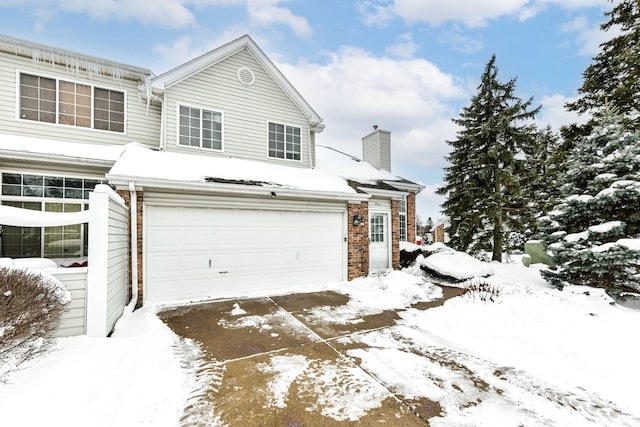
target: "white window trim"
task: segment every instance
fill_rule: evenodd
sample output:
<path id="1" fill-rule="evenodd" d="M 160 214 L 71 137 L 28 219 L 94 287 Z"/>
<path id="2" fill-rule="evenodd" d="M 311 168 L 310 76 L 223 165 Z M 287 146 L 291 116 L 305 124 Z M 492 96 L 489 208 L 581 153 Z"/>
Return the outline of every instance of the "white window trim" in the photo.
<path id="1" fill-rule="evenodd" d="M 223 110 L 209 107 L 186 103 L 176 102 L 176 137 L 175 142 L 177 147 L 200 151 L 221 153 L 225 151 L 225 114 Z M 201 111 L 200 120 L 201 120 L 200 129 L 200 146 L 196 147 L 188 145 L 184 145 L 180 144 L 180 107 L 184 107 L 198 109 Z M 219 149 L 202 147 L 202 110 L 218 113 L 221 115 L 221 148 Z"/>
<path id="2" fill-rule="evenodd" d="M 400 201 L 398 207 L 399 217 L 404 217 L 404 240 L 402 238 L 402 223 L 399 219 L 399 233 L 398 233 L 400 241 L 404 241 L 408 241 L 408 225 L 407 220 L 408 216 L 407 213 L 408 209 L 407 204 L 407 200 L 406 196 L 404 196 L 402 201 Z M 404 213 L 400 208 L 401 205 L 402 207 L 402 202 L 404 202 Z"/>
<path id="3" fill-rule="evenodd" d="M 266 127 L 266 155 L 267 159 L 274 160 L 292 162 L 298 163 L 302 163 L 304 158 L 303 151 L 303 135 L 304 127 L 302 126 L 275 120 L 267 120 Z M 272 123 L 278 125 L 288 126 L 300 129 L 300 159 L 286 159 L 286 150 L 285 152 L 285 158 L 273 157 L 269 155 L 269 124 Z M 286 149 L 286 140 L 285 142 L 285 149 Z"/>
<path id="4" fill-rule="evenodd" d="M 105 84 L 103 85 L 101 81 L 97 85 L 92 82 L 90 82 L 43 73 L 37 71 L 17 69 L 16 74 L 15 121 L 33 124 L 32 123 L 44 126 L 52 126 L 59 129 L 61 128 L 103 133 L 110 135 L 127 135 L 128 123 L 128 110 L 127 105 L 128 95 L 127 90 L 121 87 L 116 87 Z M 20 74 L 27 74 L 39 77 L 56 80 L 56 108 L 55 110 L 56 122 L 52 123 L 35 120 L 22 119 L 20 116 Z M 59 84 L 60 80 L 71 83 L 79 84 L 91 87 L 91 127 L 86 127 L 62 124 L 57 122 L 59 118 Z M 124 99 L 124 132 L 112 131 L 94 128 L 94 112 L 95 88 L 123 93 Z"/>

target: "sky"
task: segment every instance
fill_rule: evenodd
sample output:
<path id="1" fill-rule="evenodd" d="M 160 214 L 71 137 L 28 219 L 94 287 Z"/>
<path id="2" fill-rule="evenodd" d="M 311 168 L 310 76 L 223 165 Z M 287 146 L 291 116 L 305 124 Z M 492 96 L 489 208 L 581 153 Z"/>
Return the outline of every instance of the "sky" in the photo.
<path id="1" fill-rule="evenodd" d="M 475 94 L 485 65 L 495 53 L 501 82 L 517 78 L 516 95 L 525 101 L 533 96 L 535 106 L 543 106 L 536 123 L 558 130 L 562 125 L 586 120 L 564 109 L 565 102 L 575 98 L 582 83 L 582 73 L 599 51 L 599 44 L 613 36 L 598 29 L 613 4 L 607 0 L 197 0 L 0 0 L 0 33 L 11 36 L 147 68 L 157 75 L 245 34 L 249 34 L 325 121 L 326 129 L 316 137 L 318 143 L 361 157 L 361 138 L 372 131 L 373 124 L 392 133 L 392 173 L 426 185 L 417 199 L 417 215 L 423 220 L 430 217 L 437 222 L 442 216 L 439 205 L 444 199 L 433 192 L 441 185 L 449 147 L 446 141 L 456 139 L 456 127 L 452 121 Z"/>

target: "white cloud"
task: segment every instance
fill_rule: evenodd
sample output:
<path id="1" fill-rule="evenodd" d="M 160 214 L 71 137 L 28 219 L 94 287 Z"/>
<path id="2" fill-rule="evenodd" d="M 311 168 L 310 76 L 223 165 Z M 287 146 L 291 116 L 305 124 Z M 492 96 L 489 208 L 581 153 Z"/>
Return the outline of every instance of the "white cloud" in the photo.
<path id="1" fill-rule="evenodd" d="M 485 26 L 489 20 L 498 18 L 502 16 L 515 16 L 522 20 L 529 19 L 548 7 L 553 6 L 569 10 L 577 10 L 582 8 L 601 7 L 608 7 L 608 0 L 486 0 L 480 1 L 458 0 L 436 1 L 412 0 L 377 0 L 379 1 L 369 0 L 359 2 L 359 10 L 366 25 L 387 25 L 396 15 L 410 24 L 421 22 L 436 25 L 451 22 L 457 22 L 471 28 Z"/>
<path id="2" fill-rule="evenodd" d="M 414 58 L 415 52 L 419 49 L 419 45 L 413 41 L 413 37 L 411 33 L 405 33 L 398 36 L 399 42 L 396 44 L 387 48 L 386 51 L 387 53 L 399 58 L 406 59 Z"/>
<path id="3" fill-rule="evenodd" d="M 441 204 L 447 199 L 443 196 L 438 195 L 434 192 L 443 184 L 439 183 L 432 185 L 426 185 L 424 189 L 416 198 L 416 212 L 417 214 L 423 222 L 427 220 L 427 218 L 431 217 L 435 225 L 443 217 L 441 210 Z"/>
<path id="4" fill-rule="evenodd" d="M 299 37 L 309 37 L 313 32 L 311 27 L 306 19 L 300 16 L 295 15 L 288 9 L 276 6 L 280 1 L 276 0 L 259 2 L 251 1 L 247 1 L 247 8 L 250 22 L 255 25 L 268 26 L 274 24 L 283 24 L 288 27 Z"/>
<path id="5" fill-rule="evenodd" d="M 578 53 L 587 56 L 594 56 L 601 51 L 600 44 L 620 34 L 620 29 L 615 27 L 606 32 L 602 31 L 600 27 L 601 22 L 593 23 L 588 20 L 585 16 L 581 15 L 568 22 L 564 23 L 560 30 L 564 32 L 577 33 L 576 42 L 578 46 Z"/>
<path id="6" fill-rule="evenodd" d="M 562 126 L 574 123 L 583 124 L 590 118 L 586 115 L 579 115 L 575 112 L 568 111 L 564 106 L 567 102 L 575 101 L 575 98 L 568 98 L 560 94 L 543 96 L 540 102 L 543 108 L 535 121 L 540 128 L 543 128 L 550 125 L 554 131 L 559 131 Z"/>
<path id="7" fill-rule="evenodd" d="M 331 146 L 361 157 L 361 138 L 371 131 L 374 124 L 392 132 L 392 164 L 410 163 L 416 166 L 436 170 L 438 175 L 445 163 L 443 156 L 449 151 L 445 140 L 455 137 L 455 128 L 450 119 L 459 113 L 453 106 L 470 96 L 451 75 L 444 73 L 431 63 L 423 59 L 408 59 L 398 60 L 374 56 L 366 51 L 350 47 L 344 47 L 337 52 L 328 53 L 326 64 L 316 64 L 304 62 L 296 64 L 277 64 L 293 84 L 325 120 L 326 130 L 317 136 L 318 144 Z M 394 170 L 408 169 L 394 166 Z"/>

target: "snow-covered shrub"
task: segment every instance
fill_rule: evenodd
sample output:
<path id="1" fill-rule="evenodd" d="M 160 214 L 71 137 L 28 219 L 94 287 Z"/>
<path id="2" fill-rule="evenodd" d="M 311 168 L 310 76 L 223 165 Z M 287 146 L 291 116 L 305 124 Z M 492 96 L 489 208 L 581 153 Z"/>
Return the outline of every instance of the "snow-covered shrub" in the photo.
<path id="1" fill-rule="evenodd" d="M 600 124 L 591 135 L 578 142 L 568 159 L 568 167 L 561 190 L 565 197 L 557 207 L 539 220 L 538 228 L 556 267 L 542 271 L 542 276 L 560 289 L 566 284 L 585 285 L 610 289 L 640 290 L 638 278 L 640 274 L 640 137 L 638 133 L 628 132 L 616 117 L 605 117 L 600 119 Z"/>
<path id="2" fill-rule="evenodd" d="M 49 275 L 35 271 L 10 267 L 0 267 L 0 382 L 5 381 L 9 373 L 26 361 L 43 352 L 49 347 L 52 342 L 51 334 L 58 325 L 65 306 L 71 299 L 70 294 L 59 281 Z"/>

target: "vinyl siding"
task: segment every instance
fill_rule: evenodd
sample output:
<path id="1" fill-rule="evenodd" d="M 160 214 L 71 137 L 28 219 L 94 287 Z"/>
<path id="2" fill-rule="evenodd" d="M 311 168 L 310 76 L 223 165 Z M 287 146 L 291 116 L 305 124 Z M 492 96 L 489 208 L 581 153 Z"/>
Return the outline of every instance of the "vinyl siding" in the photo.
<path id="1" fill-rule="evenodd" d="M 55 334 L 54 335 L 58 337 L 80 335 L 85 334 L 86 316 L 86 299 L 87 277 L 87 268 L 81 268 L 58 269 L 51 273 L 54 277 L 62 282 L 72 295 L 72 301 L 67 305 L 61 318 L 61 322 Z"/>
<path id="2" fill-rule="evenodd" d="M 234 55 L 168 88 L 165 93 L 166 123 L 165 129 L 167 150 L 218 156 L 242 158 L 261 161 L 267 161 L 295 167 L 312 167 L 310 132 L 308 120 L 297 106 L 259 64 L 246 48 Z M 197 149 L 177 145 L 177 125 L 178 103 L 223 112 L 223 152 Z M 301 161 L 273 159 L 268 157 L 268 125 L 269 121 L 299 127 L 301 131 Z M 243 66 L 250 68 L 255 73 L 255 83 L 249 86 L 239 82 L 236 74 L 238 69 Z"/>
<path id="3" fill-rule="evenodd" d="M 91 75 L 82 71 L 71 71 L 63 66 L 40 63 L 35 63 L 32 59 L 0 51 L 0 110 L 0 133 L 12 134 L 43 138 L 85 143 L 122 145 L 135 141 L 150 146 L 158 147 L 160 132 L 160 106 L 151 104 L 147 112 L 147 102 L 141 98 L 138 88 L 140 82 L 123 78 L 119 80 L 110 77 Z M 17 119 L 18 103 L 18 86 L 17 81 L 18 71 L 51 78 L 58 78 L 113 90 L 124 91 L 126 95 L 125 114 L 126 126 L 125 133 L 104 131 Z"/>
<path id="4" fill-rule="evenodd" d="M 110 198 L 109 206 L 108 231 L 107 267 L 108 277 L 107 300 L 107 324 L 109 331 L 113 328 L 116 322 L 123 312 L 123 308 L 127 305 L 129 298 L 128 292 L 129 288 L 129 271 L 128 266 L 129 234 L 128 209 Z"/>

